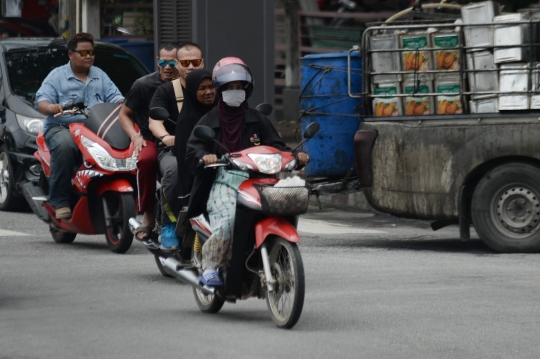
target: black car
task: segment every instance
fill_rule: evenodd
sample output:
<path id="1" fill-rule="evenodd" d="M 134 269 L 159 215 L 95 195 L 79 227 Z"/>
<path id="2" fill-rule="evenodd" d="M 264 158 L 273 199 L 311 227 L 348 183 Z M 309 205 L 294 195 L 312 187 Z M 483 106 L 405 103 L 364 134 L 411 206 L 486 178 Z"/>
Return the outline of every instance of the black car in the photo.
<path id="1" fill-rule="evenodd" d="M 41 167 L 33 154 L 37 150 L 36 137 L 42 129 L 44 117 L 32 107 L 37 91 L 50 71 L 59 66 L 64 65 L 69 61 L 66 41 L 62 39 L 46 38 L 9 38 L 0 40 L 0 210 L 16 210 L 26 207 L 26 201 L 22 198 L 21 185 L 28 181 L 38 182 L 41 171 Z M 148 70 L 133 56 L 117 45 L 95 41 L 96 56 L 94 65 L 104 70 L 125 96 L 136 79 L 148 74 Z"/>

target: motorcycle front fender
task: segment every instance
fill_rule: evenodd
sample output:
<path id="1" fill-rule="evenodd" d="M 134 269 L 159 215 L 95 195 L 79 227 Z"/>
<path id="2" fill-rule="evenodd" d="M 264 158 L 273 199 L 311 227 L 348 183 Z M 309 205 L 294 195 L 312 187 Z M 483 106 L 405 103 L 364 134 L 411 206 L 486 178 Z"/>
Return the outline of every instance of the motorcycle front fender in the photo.
<path id="1" fill-rule="evenodd" d="M 269 235 L 275 235 L 293 243 L 298 243 L 300 240 L 300 238 L 295 227 L 288 222 L 284 219 L 279 217 L 268 217 L 258 222 L 255 226 L 255 231 L 256 247 L 259 248 L 264 242 Z"/>
<path id="2" fill-rule="evenodd" d="M 105 177 L 98 186 L 97 189 L 97 193 L 102 196 L 106 191 L 124 192 L 134 192 L 134 188 L 129 181 L 125 179 L 119 178 L 108 180 Z"/>

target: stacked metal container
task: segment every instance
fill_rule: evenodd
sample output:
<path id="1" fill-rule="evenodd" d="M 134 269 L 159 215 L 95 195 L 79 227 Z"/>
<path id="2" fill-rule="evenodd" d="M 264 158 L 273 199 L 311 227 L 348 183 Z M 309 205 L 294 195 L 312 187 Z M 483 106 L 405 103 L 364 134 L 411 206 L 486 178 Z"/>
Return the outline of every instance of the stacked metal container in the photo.
<path id="1" fill-rule="evenodd" d="M 434 83 L 434 92 L 443 94 L 435 98 L 437 114 L 445 115 L 458 114 L 463 113 L 463 103 L 460 95 L 461 91 L 461 83 L 459 73 L 461 68 L 460 37 L 459 32 L 455 29 L 445 29 L 432 34 L 432 42 L 435 68 L 438 72 L 435 74 Z"/>
<path id="2" fill-rule="evenodd" d="M 403 71 L 408 72 L 404 75 L 402 89 L 403 93 L 409 95 L 404 97 L 404 101 L 403 105 L 405 114 L 412 116 L 430 115 L 435 113 L 432 96 L 423 94 L 433 93 L 432 78 L 432 74 L 428 72 L 434 69 L 434 64 L 431 51 L 425 49 L 431 47 L 431 41 L 430 32 L 415 32 L 401 35 L 400 34 L 399 43 L 401 51 L 401 64 Z"/>
<path id="3" fill-rule="evenodd" d="M 371 52 L 372 71 L 381 74 L 373 75 L 371 92 L 376 96 L 373 101 L 373 113 L 375 117 L 386 116 L 398 116 L 403 114 L 402 105 L 402 99 L 398 96 L 393 96 L 401 93 L 401 82 L 402 78 L 401 74 L 387 74 L 390 72 L 396 72 L 400 71 L 400 53 L 397 51 L 390 51 L 399 49 L 398 40 L 398 35 L 392 34 L 381 34 L 370 37 L 370 50 L 387 50 L 389 51 L 377 52 Z"/>
<path id="4" fill-rule="evenodd" d="M 461 10 L 463 19 L 467 62 L 467 71 L 469 82 L 470 91 L 477 94 L 471 95 L 470 108 L 472 113 L 489 113 L 498 112 L 499 107 L 498 102 L 498 97 L 496 93 L 499 89 L 497 68 L 495 64 L 493 52 L 494 38 L 493 30 L 491 26 L 484 25 L 492 22 L 495 16 L 499 14 L 499 4 L 493 1 L 486 1 L 462 6 Z"/>
<path id="5" fill-rule="evenodd" d="M 528 93 L 531 85 L 531 77 L 529 74 L 529 63 L 532 52 L 529 46 L 524 47 L 520 46 L 531 42 L 532 24 L 517 24 L 501 25 L 506 22 L 513 22 L 526 21 L 530 19 L 528 15 L 523 13 L 515 13 L 496 16 L 493 22 L 501 24 L 495 27 L 494 32 L 495 44 L 494 57 L 495 63 L 500 64 L 500 92 L 517 92 L 510 95 L 500 93 L 499 102 L 499 110 L 526 110 L 530 108 L 530 97 Z M 497 46 L 511 46 L 516 44 L 516 47 L 509 47 L 497 48 Z"/>

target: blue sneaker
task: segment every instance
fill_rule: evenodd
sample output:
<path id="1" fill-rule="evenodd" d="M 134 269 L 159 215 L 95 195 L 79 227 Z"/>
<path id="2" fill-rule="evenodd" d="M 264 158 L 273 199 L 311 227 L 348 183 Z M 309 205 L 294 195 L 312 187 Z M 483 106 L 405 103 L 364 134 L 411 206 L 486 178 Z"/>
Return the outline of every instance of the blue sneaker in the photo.
<path id="1" fill-rule="evenodd" d="M 200 282 L 207 286 L 212 287 L 222 286 L 223 282 L 219 276 L 216 270 L 212 268 L 208 268 L 204 270 L 202 274 L 199 278 Z"/>
<path id="2" fill-rule="evenodd" d="M 179 239 L 175 232 L 175 227 L 177 226 L 173 223 L 170 223 L 162 227 L 161 236 L 161 248 L 167 250 L 173 250 L 178 248 L 179 244 Z"/>

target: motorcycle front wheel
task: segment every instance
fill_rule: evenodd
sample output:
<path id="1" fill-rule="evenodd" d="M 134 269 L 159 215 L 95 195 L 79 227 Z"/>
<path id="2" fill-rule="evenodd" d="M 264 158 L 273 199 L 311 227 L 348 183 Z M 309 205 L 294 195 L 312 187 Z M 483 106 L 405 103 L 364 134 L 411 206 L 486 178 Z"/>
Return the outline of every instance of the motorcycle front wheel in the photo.
<path id="1" fill-rule="evenodd" d="M 110 217 L 111 225 L 106 228 L 105 236 L 107 244 L 111 251 L 118 253 L 125 253 L 131 246 L 133 239 L 133 234 L 129 227 L 129 218 L 136 216 L 135 204 L 133 194 L 129 193 L 124 193 L 111 191 L 105 194 L 105 201 Z"/>
<path id="2" fill-rule="evenodd" d="M 300 317 L 303 307 L 305 292 L 305 281 L 303 264 L 299 249 L 295 243 L 291 243 L 279 237 L 275 237 L 269 241 L 269 260 L 273 278 L 277 281 L 272 292 L 267 292 L 266 301 L 273 321 L 278 327 L 287 329 L 291 328 L 296 324 Z"/>

